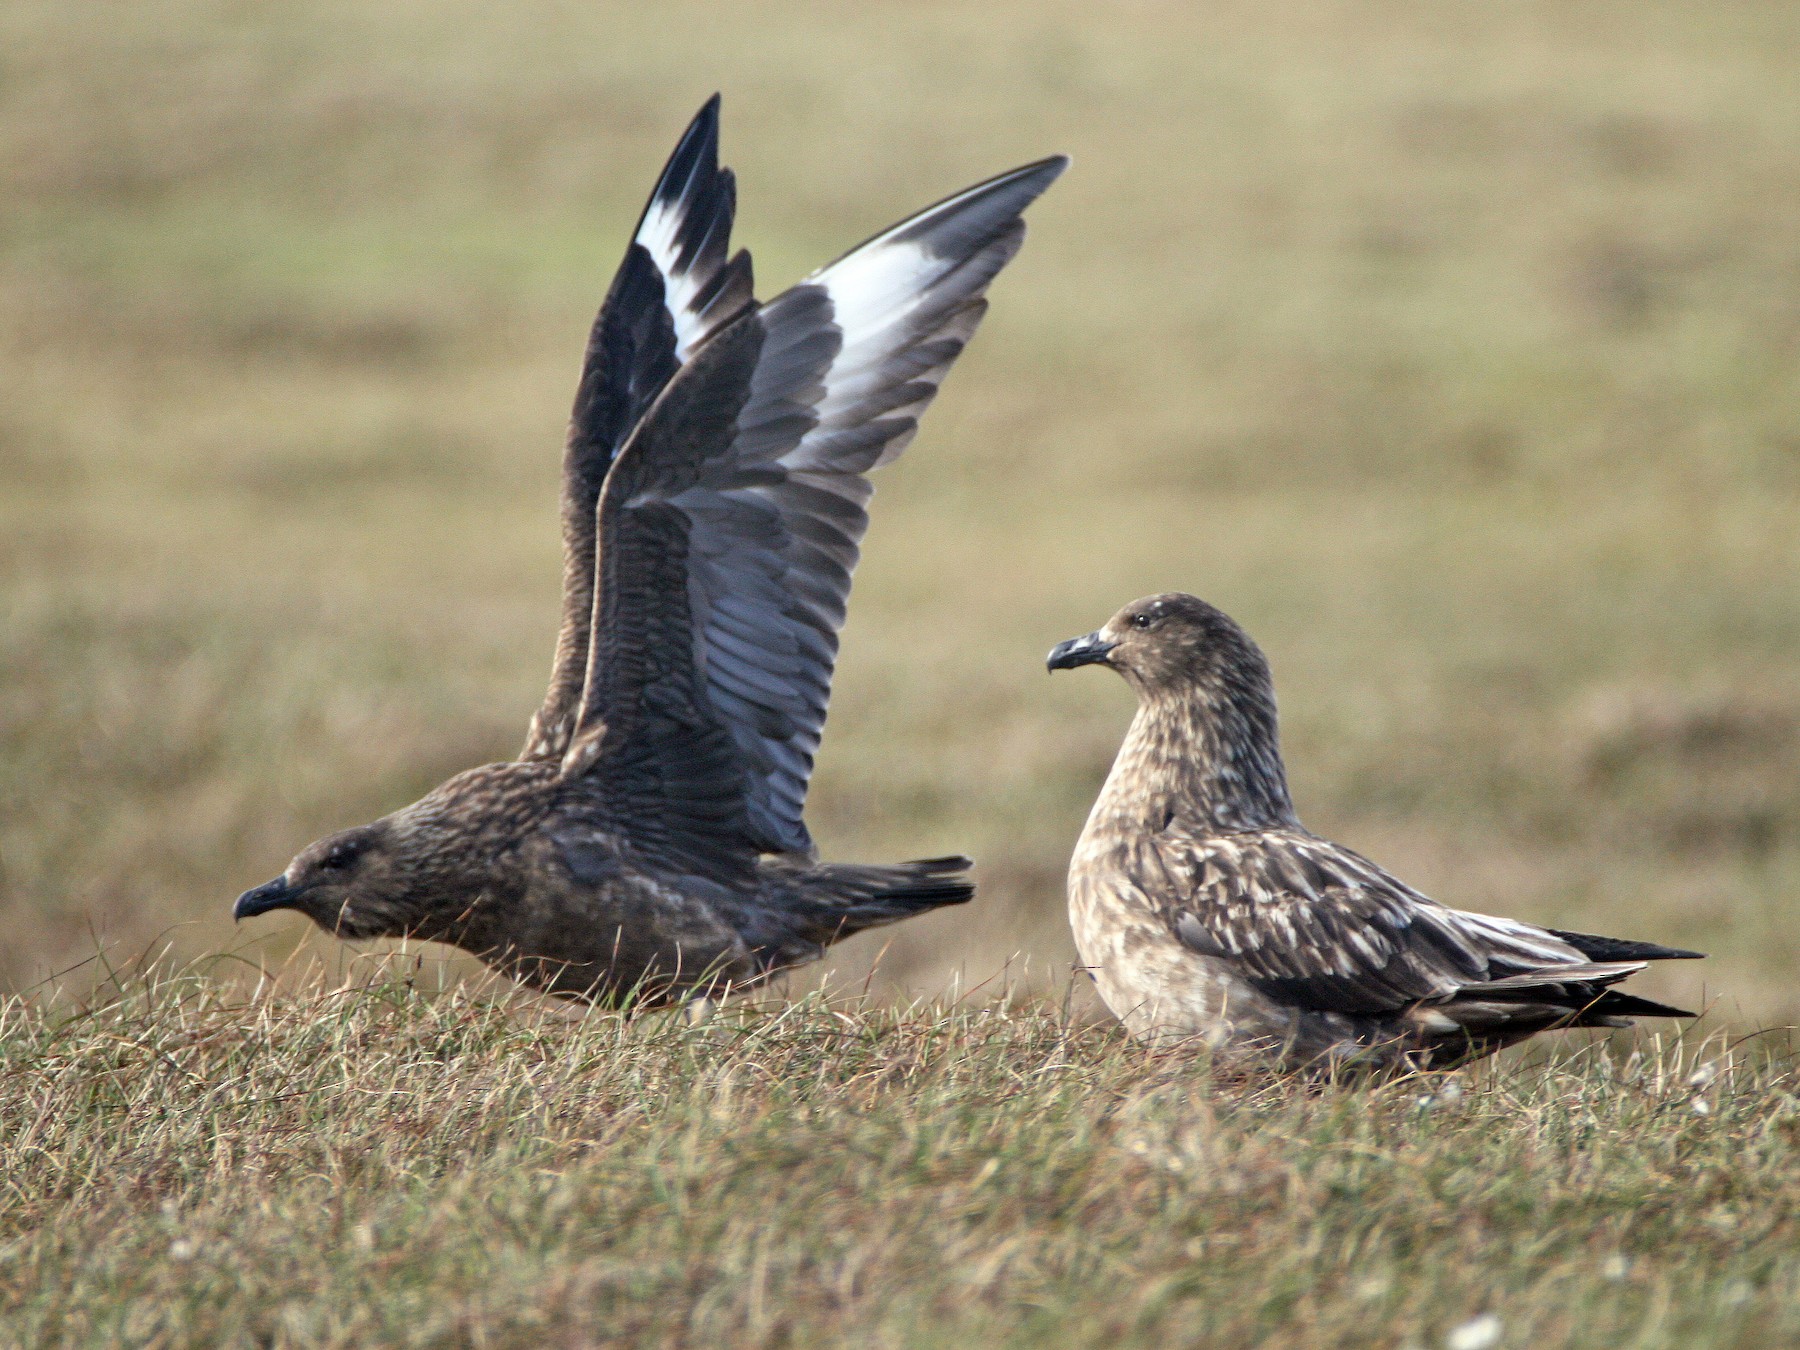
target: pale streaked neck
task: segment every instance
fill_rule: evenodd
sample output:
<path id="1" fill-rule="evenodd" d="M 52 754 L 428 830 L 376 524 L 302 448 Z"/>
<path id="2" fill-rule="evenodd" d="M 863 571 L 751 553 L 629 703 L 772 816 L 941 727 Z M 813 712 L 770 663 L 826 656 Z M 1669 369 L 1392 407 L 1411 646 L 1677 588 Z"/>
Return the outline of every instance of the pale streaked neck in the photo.
<path id="1" fill-rule="evenodd" d="M 1094 812 L 1118 823 L 1160 830 L 1177 821 L 1195 829 L 1225 833 L 1298 826 L 1285 779 L 1272 699 L 1246 705 L 1242 699 L 1217 699 L 1192 689 L 1173 693 L 1157 693 L 1142 701 Z"/>

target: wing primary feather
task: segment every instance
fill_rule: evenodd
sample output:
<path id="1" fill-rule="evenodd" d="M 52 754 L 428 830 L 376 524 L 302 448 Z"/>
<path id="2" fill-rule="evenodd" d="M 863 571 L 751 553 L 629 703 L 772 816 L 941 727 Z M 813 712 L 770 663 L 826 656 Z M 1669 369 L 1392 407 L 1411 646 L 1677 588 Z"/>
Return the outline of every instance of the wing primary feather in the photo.
<path id="1" fill-rule="evenodd" d="M 726 258 L 735 207 L 735 179 L 717 163 L 720 99 L 715 93 L 690 123 L 661 173 L 590 332 L 565 446 L 562 497 L 564 551 L 563 612 L 549 689 L 530 729 L 521 759 L 561 759 L 575 732 L 590 648 L 596 568 L 596 504 L 605 475 L 636 425 L 697 347 L 753 302 L 753 268 L 747 252 Z"/>

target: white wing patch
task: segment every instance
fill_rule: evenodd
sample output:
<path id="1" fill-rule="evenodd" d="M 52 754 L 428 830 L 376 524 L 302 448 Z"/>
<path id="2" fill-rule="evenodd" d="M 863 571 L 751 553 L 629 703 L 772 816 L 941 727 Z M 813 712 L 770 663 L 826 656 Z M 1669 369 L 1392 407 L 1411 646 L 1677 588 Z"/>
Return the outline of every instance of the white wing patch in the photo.
<path id="1" fill-rule="evenodd" d="M 650 254 L 664 280 L 665 304 L 674 325 L 677 361 L 684 365 L 708 329 L 696 305 L 700 284 L 692 269 L 680 267 L 676 241 L 685 217 L 683 209 L 685 188 L 684 184 L 666 199 L 659 195 L 647 209 L 636 239 Z"/>
<path id="2" fill-rule="evenodd" d="M 936 259 L 917 243 L 903 241 L 877 242 L 862 247 L 809 278 L 807 283 L 824 287 L 831 299 L 836 323 L 846 336 L 846 347 L 838 359 L 854 366 L 854 348 L 878 345 L 886 330 L 912 313 L 922 303 L 934 271 L 947 271 L 954 260 Z"/>

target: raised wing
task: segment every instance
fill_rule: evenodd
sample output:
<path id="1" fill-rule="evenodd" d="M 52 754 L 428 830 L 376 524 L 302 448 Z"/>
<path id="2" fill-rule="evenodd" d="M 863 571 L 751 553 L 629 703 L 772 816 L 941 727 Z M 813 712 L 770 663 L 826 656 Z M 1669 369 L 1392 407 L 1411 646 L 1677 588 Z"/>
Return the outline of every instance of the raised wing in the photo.
<path id="1" fill-rule="evenodd" d="M 1158 836 L 1148 850 L 1161 875 L 1142 879 L 1148 893 L 1166 898 L 1166 918 L 1181 941 L 1197 953 L 1228 959 L 1239 974 L 1273 997 L 1307 1009 L 1366 1015 L 1393 1013 L 1417 1003 L 1439 1003 L 1470 993 L 1499 998 L 1522 996 L 1549 983 L 1606 983 L 1642 967 L 1640 962 L 1596 964 L 1562 936 L 1521 922 L 1449 909 L 1420 894 L 1352 851 L 1301 832 L 1270 831 L 1186 841 L 1178 834 Z"/>
<path id="2" fill-rule="evenodd" d="M 734 176 L 717 164 L 719 98 L 716 94 L 696 115 L 664 169 L 591 330 L 565 448 L 562 505 L 564 549 L 564 603 L 554 667 L 546 700 L 534 718 L 521 759 L 560 759 L 569 745 L 586 673 L 594 594 L 597 497 L 614 458 L 653 402 L 704 341 L 753 302 L 751 261 L 746 251 L 727 258 L 735 205 Z"/>
<path id="3" fill-rule="evenodd" d="M 825 716 L 837 645 L 872 488 L 866 474 L 899 454 L 985 310 L 984 290 L 1021 244 L 1023 210 L 1060 174 L 1067 161 L 1057 158 L 1030 165 L 962 192 L 882 233 L 768 304 L 737 319 L 703 347 L 663 394 L 617 460 L 599 501 L 600 587 L 584 700 L 564 774 L 576 774 L 599 759 L 594 785 L 639 841 L 662 839 L 669 848 L 811 852 L 801 811 Z"/>

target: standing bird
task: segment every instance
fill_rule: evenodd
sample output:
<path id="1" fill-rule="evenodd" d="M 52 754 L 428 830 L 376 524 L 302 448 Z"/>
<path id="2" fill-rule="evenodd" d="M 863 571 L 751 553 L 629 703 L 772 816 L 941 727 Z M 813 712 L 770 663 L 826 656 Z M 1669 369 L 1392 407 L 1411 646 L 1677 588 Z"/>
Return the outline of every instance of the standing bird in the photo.
<path id="1" fill-rule="evenodd" d="M 858 931 L 972 897 L 968 859 L 953 856 L 888 866 L 821 864 L 802 815 L 872 486 L 866 474 L 898 456 L 985 311 L 984 291 L 1023 241 L 1022 213 L 1066 167 L 1064 157 L 1046 159 L 976 185 L 888 229 L 764 305 L 754 300 L 748 253 L 729 254 L 735 179 L 717 164 L 718 96 L 697 115 L 664 170 L 591 331 L 566 445 L 563 483 L 564 605 L 550 686 L 518 760 L 465 771 L 401 811 L 309 844 L 280 876 L 237 899 L 236 919 L 292 908 L 341 938 L 410 937 L 453 943 L 533 988 L 608 1003 L 658 1003 L 755 984 Z"/>
<path id="2" fill-rule="evenodd" d="M 1047 657 L 1051 671 L 1104 663 L 1125 677 L 1141 704 L 1074 852 L 1068 881 L 1075 945 L 1108 1007 L 1139 1039 L 1199 1038 L 1225 1058 L 1262 1057 L 1290 1068 L 1449 1069 L 1553 1027 L 1629 1025 L 1631 1017 L 1694 1015 L 1610 987 L 1654 961 L 1702 955 L 1656 945 L 1557 930 L 1443 907 L 1357 854 L 1303 828 L 1291 804 L 1279 745 L 1273 683 L 1264 653 L 1232 619 L 1198 598 L 1175 592 L 1135 601 L 1095 632 L 1057 645 Z"/>

